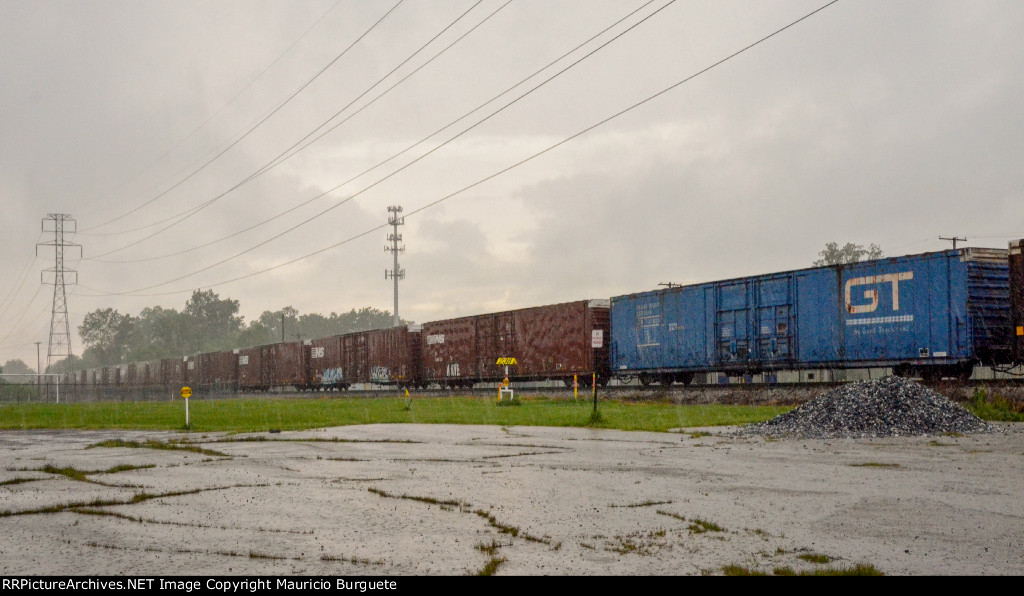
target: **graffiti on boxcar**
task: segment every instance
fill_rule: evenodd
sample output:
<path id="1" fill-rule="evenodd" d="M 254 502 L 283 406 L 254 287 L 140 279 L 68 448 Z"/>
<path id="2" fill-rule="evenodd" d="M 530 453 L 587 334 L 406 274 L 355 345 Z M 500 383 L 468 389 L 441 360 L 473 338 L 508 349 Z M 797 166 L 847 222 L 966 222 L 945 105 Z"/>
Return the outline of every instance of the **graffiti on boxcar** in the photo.
<path id="1" fill-rule="evenodd" d="M 325 369 L 321 376 L 320 383 L 323 385 L 333 385 L 341 383 L 344 379 L 343 371 L 341 367 Z"/>
<path id="2" fill-rule="evenodd" d="M 388 367 L 384 366 L 375 366 L 370 368 L 370 378 L 371 382 L 381 384 L 390 382 L 390 371 Z"/>

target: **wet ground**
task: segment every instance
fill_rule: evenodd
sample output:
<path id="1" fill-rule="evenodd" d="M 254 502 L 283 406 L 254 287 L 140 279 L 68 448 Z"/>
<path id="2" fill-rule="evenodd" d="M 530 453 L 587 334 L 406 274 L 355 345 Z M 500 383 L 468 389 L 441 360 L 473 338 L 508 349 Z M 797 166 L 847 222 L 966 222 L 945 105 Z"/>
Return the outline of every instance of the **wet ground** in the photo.
<path id="1" fill-rule="evenodd" d="M 779 566 L 800 570 L 870 564 L 886 574 L 1023 574 L 1024 559 L 1024 423 L 992 435 L 808 441 L 729 436 L 727 428 L 704 429 L 711 433 L 654 433 L 565 428 L 408 425 L 353 426 L 310 431 L 242 435 L 114 431 L 1 431 L 0 441 L 0 574 L 283 574 L 328 575 L 476 574 L 490 563 L 497 574 L 718 574 L 726 564 L 771 571 Z M 831 557 L 830 564 L 804 560 L 811 554 Z"/>

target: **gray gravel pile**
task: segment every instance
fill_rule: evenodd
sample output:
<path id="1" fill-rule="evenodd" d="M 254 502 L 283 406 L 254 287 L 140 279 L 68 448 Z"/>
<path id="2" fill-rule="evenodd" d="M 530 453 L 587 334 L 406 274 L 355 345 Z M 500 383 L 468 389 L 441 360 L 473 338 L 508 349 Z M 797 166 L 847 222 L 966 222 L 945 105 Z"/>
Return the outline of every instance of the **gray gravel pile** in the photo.
<path id="1" fill-rule="evenodd" d="M 931 435 L 945 433 L 969 433 L 992 432 L 994 428 L 947 398 L 911 380 L 893 376 L 879 380 L 854 382 L 840 387 L 771 420 L 744 427 L 742 433 L 772 436 L 790 436 L 802 438 L 858 438 Z"/>

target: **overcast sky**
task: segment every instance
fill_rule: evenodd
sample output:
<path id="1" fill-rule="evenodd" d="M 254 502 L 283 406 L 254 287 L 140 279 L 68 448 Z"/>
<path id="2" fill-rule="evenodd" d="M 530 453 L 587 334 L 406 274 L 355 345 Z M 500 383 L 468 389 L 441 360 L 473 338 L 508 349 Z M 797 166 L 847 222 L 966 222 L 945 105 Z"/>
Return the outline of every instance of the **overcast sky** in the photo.
<path id="1" fill-rule="evenodd" d="M 1024 43 L 1024 2 L 843 0 L 723 63 L 723 59 L 823 6 L 827 1 L 633 0 L 280 0 L 274 1 L 0 0 L 0 363 L 19 357 L 34 368 L 36 340 L 46 354 L 53 287 L 40 285 L 40 271 L 54 265 L 40 223 L 49 212 L 74 216 L 84 259 L 67 252 L 80 284 L 67 290 L 73 330 L 88 312 L 109 306 L 132 316 L 154 304 L 180 310 L 193 290 L 203 288 L 239 300 L 247 321 L 284 306 L 326 314 L 367 306 L 392 310 L 391 255 L 385 252 L 387 205 L 405 207 L 400 314 L 416 322 L 654 289 L 661 282 L 690 283 L 807 267 L 827 242 L 878 243 L 889 257 L 948 248 L 938 236 L 967 236 L 967 245 L 1001 247 L 1024 234 Z M 633 15 L 499 98 L 502 93 L 635 11 Z M 559 143 L 694 75 L 699 75 L 583 134 Z M 288 154 L 337 124 L 333 130 L 287 159 Z"/>

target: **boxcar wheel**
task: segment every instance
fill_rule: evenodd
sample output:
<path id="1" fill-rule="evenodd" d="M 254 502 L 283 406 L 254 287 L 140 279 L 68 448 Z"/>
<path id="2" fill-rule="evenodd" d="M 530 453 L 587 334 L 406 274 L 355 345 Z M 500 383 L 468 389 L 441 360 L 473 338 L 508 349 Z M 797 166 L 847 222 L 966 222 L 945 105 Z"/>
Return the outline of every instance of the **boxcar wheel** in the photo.
<path id="1" fill-rule="evenodd" d="M 646 387 L 650 385 L 652 380 L 651 376 L 647 374 L 640 374 L 638 377 L 639 381 L 642 386 Z"/>

